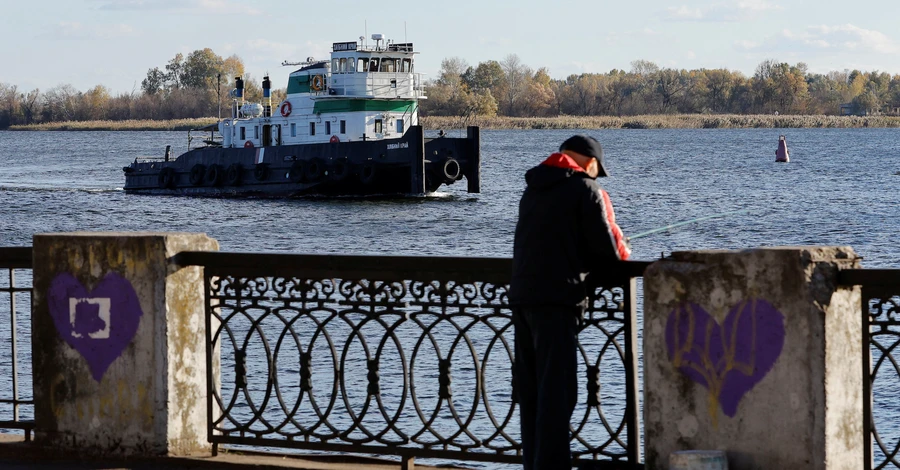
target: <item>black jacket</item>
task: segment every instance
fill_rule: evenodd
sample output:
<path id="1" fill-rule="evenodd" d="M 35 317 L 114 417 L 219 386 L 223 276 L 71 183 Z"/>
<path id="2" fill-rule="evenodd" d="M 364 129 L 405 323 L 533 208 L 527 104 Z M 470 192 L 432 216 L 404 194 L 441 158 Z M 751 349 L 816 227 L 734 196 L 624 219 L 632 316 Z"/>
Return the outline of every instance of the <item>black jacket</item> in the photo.
<path id="1" fill-rule="evenodd" d="M 526 173 L 527 186 L 519 205 L 519 216 L 515 236 L 512 278 L 509 293 L 509 305 L 537 305 L 586 306 L 585 277 L 605 261 L 627 259 L 630 253 L 622 232 L 616 224 L 611 203 L 606 192 L 569 157 L 563 154 L 553 154 L 544 162 Z"/>

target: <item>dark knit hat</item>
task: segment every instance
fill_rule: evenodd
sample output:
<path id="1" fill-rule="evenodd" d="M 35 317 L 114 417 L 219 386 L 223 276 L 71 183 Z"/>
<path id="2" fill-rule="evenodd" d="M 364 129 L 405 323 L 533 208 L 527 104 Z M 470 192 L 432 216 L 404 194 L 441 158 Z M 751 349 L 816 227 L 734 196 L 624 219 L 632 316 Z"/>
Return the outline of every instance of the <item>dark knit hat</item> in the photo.
<path id="1" fill-rule="evenodd" d="M 559 149 L 560 151 L 569 150 L 585 156 L 595 158 L 598 163 L 599 172 L 597 176 L 602 177 L 610 176 L 605 166 L 602 146 L 597 140 L 589 136 L 583 135 L 576 135 L 563 142 Z"/>

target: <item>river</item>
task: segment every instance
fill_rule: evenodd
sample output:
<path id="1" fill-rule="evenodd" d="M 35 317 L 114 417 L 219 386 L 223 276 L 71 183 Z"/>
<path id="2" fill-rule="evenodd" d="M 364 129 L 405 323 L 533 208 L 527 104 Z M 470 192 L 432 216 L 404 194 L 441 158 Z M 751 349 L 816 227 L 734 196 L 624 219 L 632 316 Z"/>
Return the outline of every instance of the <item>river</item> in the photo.
<path id="1" fill-rule="evenodd" d="M 178 154 L 185 150 L 186 132 L 0 132 L 0 246 L 28 246 L 35 233 L 75 231 L 159 231 L 204 232 L 219 241 L 222 251 L 473 256 L 511 256 L 518 198 L 524 186 L 523 173 L 551 153 L 573 131 L 539 130 L 482 132 L 482 194 L 467 194 L 464 181 L 426 197 L 382 200 L 354 199 L 238 200 L 126 195 L 121 189 L 124 183 L 122 168 L 138 156 L 162 155 L 167 144 Z M 634 241 L 634 259 L 651 260 L 677 250 L 730 249 L 787 245 L 852 245 L 868 268 L 900 267 L 900 245 L 897 240 L 900 205 L 896 201 L 900 184 L 900 148 L 897 129 L 717 129 L 713 130 L 607 130 L 587 131 L 603 144 L 611 177 L 600 180 L 615 204 L 618 223 L 628 235 L 679 221 L 728 211 L 749 210 L 746 214 L 708 220 Z M 785 134 L 791 151 L 791 164 L 776 163 L 774 152 L 781 133 Z M 897 423 L 883 422 L 875 416 L 880 429 Z M 29 351 L 20 352 L 19 361 L 30 359 Z M 891 407 L 888 416 L 900 415 L 899 407 Z M 891 389 L 898 378 L 884 377 Z"/>

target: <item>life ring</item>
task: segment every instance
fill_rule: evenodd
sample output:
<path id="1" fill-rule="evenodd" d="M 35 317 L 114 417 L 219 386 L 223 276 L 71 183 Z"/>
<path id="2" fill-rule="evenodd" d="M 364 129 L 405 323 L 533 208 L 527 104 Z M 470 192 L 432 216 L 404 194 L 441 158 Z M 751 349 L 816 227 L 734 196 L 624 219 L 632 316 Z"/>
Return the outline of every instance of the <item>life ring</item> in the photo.
<path id="1" fill-rule="evenodd" d="M 244 148 L 253 148 L 254 146 L 253 142 L 248 140 L 244 144 Z"/>
<path id="2" fill-rule="evenodd" d="M 321 91 L 324 87 L 324 80 L 322 76 L 320 75 L 314 75 L 311 81 L 311 88 L 316 91 Z"/>
<path id="3" fill-rule="evenodd" d="M 319 158 L 312 158 L 306 168 L 306 177 L 308 181 L 316 181 L 320 179 L 323 175 L 325 171 L 325 165 L 323 160 Z"/>
<path id="4" fill-rule="evenodd" d="M 332 135 L 330 139 L 330 143 L 339 143 L 340 141 L 339 137 L 336 135 Z"/>
<path id="5" fill-rule="evenodd" d="M 234 163 L 228 167 L 225 173 L 225 181 L 228 186 L 236 186 L 240 185 L 242 177 L 242 167 L 239 163 Z"/>
<path id="6" fill-rule="evenodd" d="M 158 177 L 158 184 L 160 188 L 167 189 L 174 187 L 175 177 L 175 171 L 172 167 L 167 167 L 162 169 Z"/>
<path id="7" fill-rule="evenodd" d="M 210 186 L 218 186 L 221 184 L 223 172 L 221 165 L 213 164 L 208 167 L 205 174 L 204 179 L 204 183 Z"/>
<path id="8" fill-rule="evenodd" d="M 280 112 L 283 117 L 287 117 L 291 114 L 292 110 L 292 106 L 290 102 L 288 101 L 284 101 L 281 106 L 280 108 Z"/>
<path id="9" fill-rule="evenodd" d="M 359 171 L 359 178 L 361 183 L 367 185 L 372 184 L 375 180 L 377 176 L 377 172 L 375 163 L 371 161 L 366 161 L 361 167 Z"/>
<path id="10" fill-rule="evenodd" d="M 195 164 L 190 171 L 189 180 L 192 185 L 197 186 L 201 185 L 203 183 L 206 171 L 206 167 L 201 164 Z"/>
<path id="11" fill-rule="evenodd" d="M 264 163 L 255 165 L 257 166 L 254 169 L 254 178 L 258 181 L 265 181 L 268 176 L 268 164 Z"/>

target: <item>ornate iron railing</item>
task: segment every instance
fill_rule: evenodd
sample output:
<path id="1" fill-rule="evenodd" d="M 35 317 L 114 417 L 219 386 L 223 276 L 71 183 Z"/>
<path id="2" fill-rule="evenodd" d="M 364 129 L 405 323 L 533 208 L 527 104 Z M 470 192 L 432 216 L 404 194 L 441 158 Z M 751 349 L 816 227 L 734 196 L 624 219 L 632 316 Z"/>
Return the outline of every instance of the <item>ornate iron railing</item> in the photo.
<path id="1" fill-rule="evenodd" d="M 18 247 L 14 248 L 0 248 L 0 337 L 9 338 L 9 348 L 0 348 L 0 370 L 4 370 L 0 377 L 0 429 L 24 429 L 26 440 L 30 440 L 34 423 L 33 419 L 22 419 L 23 414 L 33 416 L 33 400 L 21 398 L 20 389 L 23 385 L 30 390 L 31 360 L 23 361 L 20 370 L 19 357 L 19 348 L 24 347 L 20 343 L 20 327 L 30 339 L 30 323 L 26 322 L 22 327 L 20 313 L 24 313 L 29 319 L 31 304 L 31 283 L 32 251 L 30 247 Z M 26 353 L 26 357 L 30 359 L 30 348 Z M 24 407 L 29 407 L 26 413 L 22 413 Z"/>
<path id="2" fill-rule="evenodd" d="M 841 274 L 841 283 L 847 285 L 861 285 L 863 324 L 863 395 L 864 446 L 867 457 L 864 469 L 900 468 L 900 400 L 896 391 L 900 385 L 900 350 L 900 270 L 882 269 L 845 270 Z"/>
<path id="3" fill-rule="evenodd" d="M 416 457 L 515 463 L 522 461 L 512 373 L 513 337 L 506 291 L 512 264 L 509 259 L 233 254 L 235 253 L 180 253 L 176 264 L 204 266 L 207 292 L 207 370 L 221 362 L 221 378 L 209 375 L 208 436 L 213 445 L 229 444 L 399 455 L 407 466 Z M 635 308 L 635 277 L 640 276 L 647 263 L 631 262 L 614 267 L 615 277 L 599 278 L 579 337 L 580 393 L 572 424 L 573 455 L 583 464 L 639 467 L 640 451 Z"/>

